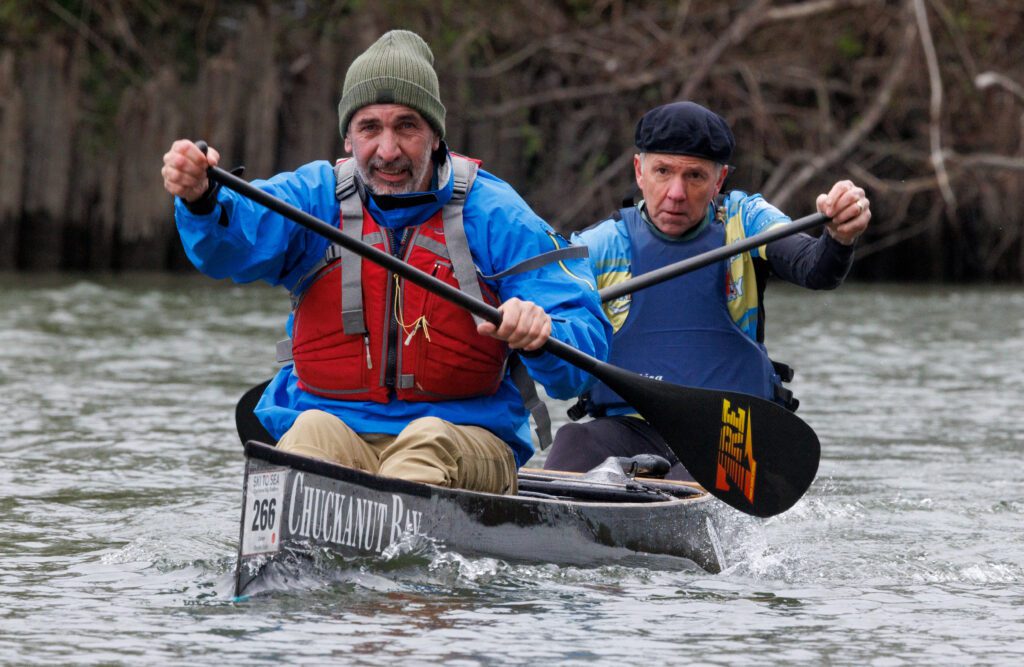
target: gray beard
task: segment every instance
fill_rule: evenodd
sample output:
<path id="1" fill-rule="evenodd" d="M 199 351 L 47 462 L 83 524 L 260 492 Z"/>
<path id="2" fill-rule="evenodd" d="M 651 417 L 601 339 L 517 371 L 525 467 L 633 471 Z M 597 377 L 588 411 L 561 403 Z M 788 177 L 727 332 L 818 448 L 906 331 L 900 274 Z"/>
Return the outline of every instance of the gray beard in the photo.
<path id="1" fill-rule="evenodd" d="M 432 165 L 429 152 L 423 161 L 418 165 L 405 158 L 389 163 L 385 163 L 376 159 L 370 160 L 369 168 L 365 168 L 357 162 L 356 170 L 364 184 L 373 194 L 382 195 L 398 195 L 419 192 L 419 184 L 425 182 Z M 406 185 L 393 185 L 385 183 L 376 183 L 371 180 L 369 171 L 373 168 L 386 168 L 395 166 L 411 170 L 412 177 Z"/>

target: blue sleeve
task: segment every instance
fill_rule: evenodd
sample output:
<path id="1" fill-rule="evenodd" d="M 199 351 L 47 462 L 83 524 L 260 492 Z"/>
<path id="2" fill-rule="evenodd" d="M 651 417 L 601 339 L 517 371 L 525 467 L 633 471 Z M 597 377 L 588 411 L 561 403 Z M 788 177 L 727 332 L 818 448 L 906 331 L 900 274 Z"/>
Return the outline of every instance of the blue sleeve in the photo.
<path id="1" fill-rule="evenodd" d="M 607 219 L 571 236 L 572 244 L 588 246 L 591 267 L 598 282 L 598 290 L 629 278 L 631 274 L 630 245 L 628 234 L 625 229 L 625 222 L 620 219 Z"/>
<path id="2" fill-rule="evenodd" d="M 261 280 L 290 289 L 324 254 L 328 241 L 282 216 L 225 187 L 221 187 L 213 211 L 206 215 L 192 214 L 180 199 L 175 199 L 175 217 L 179 233 L 187 256 L 200 271 L 214 278 L 229 278 L 241 283 Z M 305 165 L 294 172 L 278 174 L 270 179 L 252 181 L 253 185 L 324 221 L 338 226 L 339 210 L 334 191 L 335 179 L 330 162 L 319 161 Z"/>
<path id="3" fill-rule="evenodd" d="M 537 269 L 501 278 L 494 287 L 503 302 L 514 297 L 539 304 L 552 318 L 552 337 L 603 361 L 608 357 L 611 327 L 602 313 L 594 277 L 588 259 L 580 258 L 551 263 Z M 475 262 L 486 275 L 496 274 L 537 255 L 569 244 L 528 207 L 508 184 L 480 170 L 464 211 L 464 220 Z M 547 352 L 536 356 L 524 356 L 523 360 L 533 378 L 542 384 L 551 397 L 566 399 L 578 396 L 590 380 L 590 375 Z M 475 243 L 471 239 L 485 239 Z"/>
<path id="4" fill-rule="evenodd" d="M 727 216 L 731 218 L 739 210 L 743 222 L 744 234 L 747 238 L 767 230 L 777 224 L 783 224 L 792 221 L 789 217 L 764 199 L 760 194 L 748 195 L 741 191 L 732 191 L 726 196 Z M 754 249 L 750 254 L 755 257 L 760 257 L 760 249 Z"/>
<path id="5" fill-rule="evenodd" d="M 773 274 L 788 282 L 811 289 L 833 289 L 842 283 L 851 268 L 853 260 L 853 248 L 834 241 L 829 234 L 821 234 L 818 238 L 802 232 L 771 243 L 765 249 Z M 739 191 L 733 191 L 727 197 L 728 212 L 730 216 L 740 207 L 746 237 L 762 232 L 777 224 L 790 223 L 791 219 L 764 199 L 760 194 L 748 195 Z M 750 252 L 754 257 L 760 257 L 760 248 Z"/>

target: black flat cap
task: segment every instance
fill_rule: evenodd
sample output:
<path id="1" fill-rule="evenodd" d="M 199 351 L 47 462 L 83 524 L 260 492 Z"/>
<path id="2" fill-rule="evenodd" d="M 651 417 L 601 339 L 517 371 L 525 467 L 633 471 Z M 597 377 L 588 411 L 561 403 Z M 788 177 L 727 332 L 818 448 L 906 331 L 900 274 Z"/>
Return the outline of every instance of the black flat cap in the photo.
<path id="1" fill-rule="evenodd" d="M 636 147 L 644 152 L 675 154 L 704 158 L 724 165 L 728 163 L 735 146 L 734 136 L 725 120 L 719 115 L 696 103 L 686 101 L 667 104 L 656 108 L 646 113 L 637 124 L 635 136 Z"/>

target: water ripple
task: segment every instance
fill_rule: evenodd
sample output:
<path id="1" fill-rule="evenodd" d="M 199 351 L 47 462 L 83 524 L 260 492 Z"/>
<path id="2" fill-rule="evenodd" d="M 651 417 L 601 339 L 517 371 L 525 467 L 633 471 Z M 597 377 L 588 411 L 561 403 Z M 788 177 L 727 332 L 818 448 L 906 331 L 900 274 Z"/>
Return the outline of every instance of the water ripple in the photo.
<path id="1" fill-rule="evenodd" d="M 803 400 L 800 414 L 821 436 L 823 456 L 818 478 L 805 498 L 781 516 L 759 521 L 720 506 L 714 515 L 728 567 L 721 575 L 617 566 L 580 568 L 469 557 L 428 542 L 408 543 L 384 560 L 344 561 L 330 555 L 275 565 L 258 593 L 240 602 L 231 596 L 241 499 L 242 459 L 232 420 L 233 403 L 245 389 L 273 373 L 273 342 L 280 337 L 286 298 L 279 292 L 183 276 L 149 277 L 0 276 L 0 428 L 0 511 L 5 518 L 0 575 L 0 662 L 7 664 L 324 664 L 569 664 L 633 662 L 720 664 L 1018 664 L 1024 656 L 1020 591 L 1024 582 L 1024 480 L 1019 434 L 1024 431 L 1024 291 L 851 285 L 831 294 L 771 288 L 767 336 L 773 356 L 797 367 L 794 389 Z M 565 402 L 551 401 L 557 418 L 564 421 Z"/>

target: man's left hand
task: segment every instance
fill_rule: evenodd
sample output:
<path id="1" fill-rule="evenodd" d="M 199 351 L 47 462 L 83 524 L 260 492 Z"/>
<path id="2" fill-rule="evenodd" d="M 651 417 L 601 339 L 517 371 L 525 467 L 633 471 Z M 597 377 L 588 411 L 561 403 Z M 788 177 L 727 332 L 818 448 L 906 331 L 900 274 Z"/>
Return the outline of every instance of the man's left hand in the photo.
<path id="1" fill-rule="evenodd" d="M 835 183 L 828 194 L 819 194 L 816 202 L 818 211 L 832 219 L 827 226 L 828 233 L 837 241 L 844 245 L 852 245 L 867 228 L 871 218 L 870 201 L 866 198 L 865 191 L 847 179 Z"/>
<path id="2" fill-rule="evenodd" d="M 487 321 L 478 325 L 478 333 L 506 341 L 511 349 L 521 349 L 525 351 L 537 350 L 546 343 L 551 333 L 551 318 L 541 307 L 529 301 L 523 301 L 517 298 L 511 298 L 500 305 L 498 309 L 503 315 L 499 328 Z"/>

